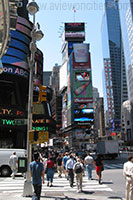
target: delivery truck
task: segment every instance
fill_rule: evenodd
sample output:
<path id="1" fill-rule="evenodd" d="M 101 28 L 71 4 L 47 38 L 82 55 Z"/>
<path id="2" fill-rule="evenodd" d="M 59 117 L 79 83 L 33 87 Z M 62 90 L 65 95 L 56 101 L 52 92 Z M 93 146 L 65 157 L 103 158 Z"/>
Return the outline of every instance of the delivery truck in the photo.
<path id="1" fill-rule="evenodd" d="M 17 157 L 25 157 L 26 155 L 26 150 L 24 149 L 4 149 L 4 148 L 2 149 L 1 147 L 0 152 L 0 172 L 1 176 L 8 177 L 6 176 L 10 176 L 12 171 L 11 170 L 9 163 L 10 156 L 14 153 L 12 152 L 16 152 Z"/>
<path id="2" fill-rule="evenodd" d="M 118 157 L 119 153 L 119 144 L 117 140 L 104 140 L 106 141 L 101 141 L 97 143 L 96 148 L 96 153 L 102 155 L 100 156 L 104 159 L 116 159 L 114 158 Z"/>

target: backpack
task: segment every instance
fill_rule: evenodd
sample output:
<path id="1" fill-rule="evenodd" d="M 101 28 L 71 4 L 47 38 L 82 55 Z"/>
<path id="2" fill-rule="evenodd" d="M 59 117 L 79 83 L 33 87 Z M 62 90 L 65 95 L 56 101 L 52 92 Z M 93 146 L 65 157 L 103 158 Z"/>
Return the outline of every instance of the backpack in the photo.
<path id="1" fill-rule="evenodd" d="M 80 163 L 77 163 L 75 166 L 75 173 L 77 174 L 82 172 L 82 168 Z"/>

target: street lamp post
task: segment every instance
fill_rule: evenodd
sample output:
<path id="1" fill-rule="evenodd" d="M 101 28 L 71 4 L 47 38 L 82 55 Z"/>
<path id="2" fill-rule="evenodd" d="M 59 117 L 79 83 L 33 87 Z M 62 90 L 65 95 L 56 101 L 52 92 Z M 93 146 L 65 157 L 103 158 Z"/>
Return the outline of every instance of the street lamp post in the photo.
<path id="1" fill-rule="evenodd" d="M 39 26 L 38 29 L 36 29 L 35 20 L 35 15 L 37 11 L 38 13 L 39 8 L 35 1 L 33 0 L 32 2 L 28 3 L 27 8 L 28 12 L 33 16 L 33 28 L 31 34 L 31 39 L 30 48 L 31 54 L 29 60 L 28 60 L 30 72 L 29 79 L 29 90 L 28 107 L 28 113 L 27 130 L 27 167 L 26 180 L 24 184 L 23 196 L 32 196 L 33 192 L 32 191 L 32 186 L 31 181 L 30 170 L 31 152 L 31 146 L 29 143 L 29 131 L 32 130 L 32 115 L 33 93 L 33 70 L 35 62 L 35 53 L 37 49 L 36 46 L 36 41 L 38 41 L 42 39 L 43 35 L 42 30 L 37 30 L 41 28 Z"/>

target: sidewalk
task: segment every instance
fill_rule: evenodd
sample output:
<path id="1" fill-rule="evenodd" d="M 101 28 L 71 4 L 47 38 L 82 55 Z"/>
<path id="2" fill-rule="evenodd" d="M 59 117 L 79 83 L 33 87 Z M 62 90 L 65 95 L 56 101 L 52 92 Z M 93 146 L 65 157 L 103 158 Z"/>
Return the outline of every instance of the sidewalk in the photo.
<path id="1" fill-rule="evenodd" d="M 54 197 L 52 193 L 50 197 L 50 194 L 48 194 L 48 191 L 46 195 L 43 192 L 40 200 L 107 200 L 111 199 L 116 200 L 125 200 L 124 198 L 120 198 L 111 196 L 110 197 L 104 196 L 98 196 L 91 194 L 77 193 L 79 194 L 70 192 L 63 193 L 55 196 Z M 14 200 L 30 200 L 33 198 L 29 197 L 23 197 L 21 193 L 21 195 L 16 193 L 0 193 L 0 200 L 9 200 L 7 199 Z"/>

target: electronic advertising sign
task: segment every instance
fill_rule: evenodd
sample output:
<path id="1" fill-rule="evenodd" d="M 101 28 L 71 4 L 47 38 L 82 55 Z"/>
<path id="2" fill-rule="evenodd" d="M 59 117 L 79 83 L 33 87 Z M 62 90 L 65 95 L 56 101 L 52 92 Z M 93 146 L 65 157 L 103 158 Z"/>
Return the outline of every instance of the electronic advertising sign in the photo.
<path id="1" fill-rule="evenodd" d="M 73 68 L 76 69 L 91 69 L 91 60 L 89 50 L 89 44 L 82 44 L 76 43 L 78 44 L 73 44 L 73 50 L 74 48 L 73 55 Z"/>
<path id="2" fill-rule="evenodd" d="M 73 73 L 74 77 L 73 84 L 73 95 L 74 103 L 88 103 L 93 101 L 92 83 L 91 72 L 91 71 L 74 71 Z"/>
<path id="3" fill-rule="evenodd" d="M 14 31 L 12 30 L 10 31 L 11 37 L 12 38 L 13 38 L 22 42 L 28 45 L 29 45 L 30 41 L 30 38 L 22 33 L 18 31 Z"/>
<path id="4" fill-rule="evenodd" d="M 9 65 L 7 64 L 15 66 L 20 67 L 23 69 L 28 70 L 28 67 L 27 62 L 24 61 L 19 59 L 12 56 L 4 55 L 2 58 L 2 62 L 4 66 L 5 64 Z"/>
<path id="5" fill-rule="evenodd" d="M 89 46 L 89 44 L 79 43 L 75 43 L 77 44 L 73 44 L 74 54 L 75 62 L 80 63 L 87 63 L 88 61 Z"/>
<path id="6" fill-rule="evenodd" d="M 4 65 L 3 68 L 3 75 L 5 73 L 6 74 L 10 74 L 18 76 L 23 77 L 27 79 L 28 79 L 29 74 L 28 71 L 25 70 L 18 67 L 13 66 L 9 65 Z"/>
<path id="7" fill-rule="evenodd" d="M 94 109 L 93 108 L 89 109 L 85 109 L 87 108 L 83 109 L 74 109 L 74 122 L 77 123 L 81 122 L 79 123 L 84 122 L 82 123 L 86 122 L 84 123 L 89 122 L 90 122 L 90 123 L 94 121 Z"/>
<path id="8" fill-rule="evenodd" d="M 65 40 L 68 41 L 82 41 L 82 43 L 85 39 L 85 28 L 84 23 L 65 23 Z"/>

